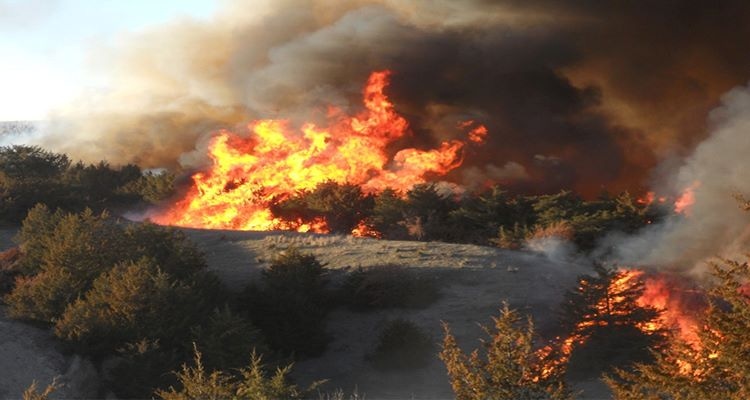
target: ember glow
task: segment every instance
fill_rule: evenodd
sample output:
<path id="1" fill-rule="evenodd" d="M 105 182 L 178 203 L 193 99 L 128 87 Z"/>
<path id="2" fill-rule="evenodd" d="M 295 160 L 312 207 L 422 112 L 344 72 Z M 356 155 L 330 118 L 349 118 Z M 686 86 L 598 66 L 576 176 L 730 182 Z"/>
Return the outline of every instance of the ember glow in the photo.
<path id="1" fill-rule="evenodd" d="M 698 336 L 699 325 L 697 321 L 698 314 L 705 308 L 702 293 L 686 286 L 685 281 L 665 275 L 651 275 L 642 270 L 634 269 L 621 269 L 609 285 L 606 296 L 597 303 L 592 314 L 584 316 L 569 336 L 564 338 L 556 338 L 556 345 L 548 345 L 539 350 L 540 357 L 547 358 L 554 351 L 553 346 L 558 346 L 558 355 L 548 363 L 542 371 L 542 377 L 548 376 L 561 366 L 567 363 L 576 347 L 583 345 L 589 340 L 588 329 L 593 326 L 607 326 L 609 321 L 601 316 L 608 315 L 612 317 L 623 316 L 629 308 L 621 306 L 626 298 L 616 294 L 626 292 L 638 278 L 644 281 L 644 291 L 637 300 L 637 305 L 643 307 L 652 307 L 661 313 L 655 321 L 641 324 L 637 326 L 644 334 L 652 334 L 670 329 L 682 341 L 699 350 L 700 342 Z M 691 364 L 685 361 L 680 361 L 686 366 L 682 368 L 689 368 Z M 587 290 L 585 283 L 578 290 Z"/>
<path id="2" fill-rule="evenodd" d="M 639 204 L 647 206 L 652 204 L 657 201 L 660 204 L 666 203 L 667 199 L 665 196 L 659 196 L 657 199 L 655 192 L 649 191 L 643 197 L 639 198 L 636 200 Z"/>
<path id="3" fill-rule="evenodd" d="M 674 207 L 674 212 L 681 214 L 689 215 L 691 206 L 695 203 L 695 196 L 694 191 L 700 186 L 700 182 L 696 181 L 684 190 L 675 202 Z"/>
<path id="4" fill-rule="evenodd" d="M 672 328 L 679 339 L 695 347 L 699 346 L 697 314 L 706 306 L 702 302 L 702 295 L 695 290 L 684 287 L 680 280 L 662 275 L 656 275 L 645 278 L 644 283 L 644 292 L 638 301 L 638 305 L 654 307 L 661 312 L 658 323 L 663 327 Z"/>
<path id="5" fill-rule="evenodd" d="M 292 229 L 300 231 L 327 232 L 325 221 L 314 224 L 287 225 L 273 216 L 269 208 L 272 201 L 286 198 L 302 190 L 311 190 L 321 183 L 329 181 L 360 185 L 365 193 L 377 193 L 387 188 L 403 192 L 427 180 L 427 175 L 441 176 L 461 165 L 465 141 L 456 140 L 444 141 L 436 148 L 427 150 L 412 148 L 401 149 L 390 159 L 386 148 L 396 140 L 410 134 L 408 121 L 395 112 L 394 107 L 384 92 L 389 82 L 390 70 L 371 73 L 363 92 L 364 111 L 353 117 L 332 106 L 328 111 L 328 127 L 322 127 L 307 122 L 297 131 L 285 120 L 261 120 L 249 124 L 250 135 L 245 136 L 226 131 L 218 132 L 209 145 L 210 168 L 193 176 L 193 185 L 184 197 L 165 212 L 152 218 L 156 223 L 201 228 L 249 230 Z M 468 132 L 468 140 L 474 143 L 482 143 L 487 133 L 486 127 L 471 120 L 458 125 Z M 365 229 L 358 226 L 357 234 L 364 235 Z"/>
<path id="6" fill-rule="evenodd" d="M 695 202 L 695 190 L 700 186 L 700 182 L 696 181 L 683 190 L 674 200 L 673 205 L 673 211 L 677 214 L 690 215 L 690 209 Z M 655 192 L 649 191 L 643 196 L 637 199 L 637 203 L 646 206 L 658 203 L 659 204 L 663 204 L 667 203 L 668 199 L 666 196 L 659 196 L 657 197 Z"/>

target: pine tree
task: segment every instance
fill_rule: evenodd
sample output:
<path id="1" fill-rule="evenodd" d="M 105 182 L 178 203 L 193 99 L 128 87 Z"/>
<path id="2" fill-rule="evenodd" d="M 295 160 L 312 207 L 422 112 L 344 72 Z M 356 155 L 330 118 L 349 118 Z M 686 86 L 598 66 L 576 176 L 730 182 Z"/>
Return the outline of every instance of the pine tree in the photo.
<path id="1" fill-rule="evenodd" d="M 217 399 L 258 400 L 295 399 L 306 399 L 322 382 L 315 382 L 307 389 L 301 389 L 289 382 L 288 376 L 291 371 L 291 365 L 276 370 L 274 374 L 269 376 L 265 369 L 260 356 L 252 352 L 250 362 L 246 367 L 239 369 L 236 373 L 222 370 L 207 372 L 202 362 L 201 353 L 195 348 L 194 366 L 183 365 L 181 370 L 175 373 L 181 386 L 179 390 L 171 387 L 167 390 L 157 390 L 155 395 L 164 400 Z"/>
<path id="2" fill-rule="evenodd" d="M 571 356 L 571 370 L 584 373 L 593 372 L 597 373 L 611 365 L 624 365 L 636 361 L 642 361 L 649 358 L 649 349 L 660 347 L 666 339 L 667 330 L 662 328 L 655 328 L 660 312 L 652 307 L 638 305 L 638 300 L 644 292 L 644 282 L 636 271 L 609 269 L 597 263 L 594 276 L 579 276 L 577 288 L 569 293 L 563 307 L 563 327 L 570 333 L 569 348 L 563 350 Z"/>
<path id="3" fill-rule="evenodd" d="M 459 347 L 447 324 L 444 325 L 445 334 L 441 351 L 439 356 L 446 366 L 451 384 L 457 400 L 495 400 L 568 399 L 572 397 L 562 378 L 565 371 L 564 365 L 551 369 L 547 368 L 552 361 L 544 353 L 537 350 L 534 345 L 534 327 L 530 318 L 523 324 L 523 318 L 505 303 L 498 317 L 493 317 L 494 329 L 483 327 L 490 339 L 482 341 L 483 357 L 477 349 L 467 356 Z"/>
<path id="4" fill-rule="evenodd" d="M 746 262 L 723 260 L 712 265 L 713 275 L 719 282 L 710 292 L 709 305 L 704 315 L 698 335 L 698 343 L 692 345 L 674 340 L 671 345 L 656 353 L 654 362 L 650 364 L 641 363 L 636 365 L 632 371 L 619 370 L 605 379 L 617 399 L 660 399 L 667 398 L 677 400 L 708 399 L 750 399 L 750 298 L 748 288 L 750 280 L 750 268 Z"/>

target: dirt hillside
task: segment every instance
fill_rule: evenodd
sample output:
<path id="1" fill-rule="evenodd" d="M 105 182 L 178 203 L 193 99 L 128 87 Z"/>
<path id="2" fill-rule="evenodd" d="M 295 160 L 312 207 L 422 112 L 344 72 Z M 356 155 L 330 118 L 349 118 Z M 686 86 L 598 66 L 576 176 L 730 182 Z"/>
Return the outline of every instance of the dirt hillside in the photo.
<path id="1" fill-rule="evenodd" d="M 482 336 L 478 323 L 487 324 L 503 302 L 532 315 L 540 333 L 549 333 L 556 323 L 555 314 L 564 292 L 574 286 L 576 276 L 589 270 L 585 263 L 568 260 L 553 260 L 541 254 L 508 251 L 482 246 L 366 239 L 344 236 L 270 232 L 253 232 L 184 230 L 204 252 L 210 268 L 233 290 L 240 290 L 259 276 L 260 272 L 277 253 L 291 247 L 310 252 L 335 271 L 344 271 L 361 266 L 402 265 L 435 281 L 441 292 L 439 300 L 427 308 L 419 310 L 393 310 L 362 313 L 338 308 L 330 316 L 328 328 L 332 340 L 324 356 L 296 362 L 294 376 L 300 384 L 322 379 L 331 380 L 326 389 L 341 388 L 348 392 L 356 389 L 368 399 L 447 399 L 453 397 L 442 364 L 436 357 L 428 367 L 410 372 L 386 373 L 374 370 L 364 358 L 375 346 L 377 335 L 386 321 L 395 318 L 409 319 L 430 333 L 436 345 L 442 337 L 441 320 L 448 323 L 465 349 L 477 347 Z M 14 397 L 34 379 L 44 381 L 67 372 L 70 379 L 76 360 L 60 355 L 51 333 L 0 317 L 0 370 L 12 371 L 0 379 L 0 398 Z M 580 382 L 576 385 L 585 391 L 584 398 L 601 398 L 607 393 L 598 382 Z M 0 249 L 9 248 L 14 231 L 0 230 Z"/>
<path id="2" fill-rule="evenodd" d="M 275 254 L 291 246 L 314 254 L 331 269 L 342 270 L 362 266 L 403 265 L 436 280 L 441 292 L 441 298 L 428 308 L 420 310 L 393 310 L 362 313 L 341 309 L 332 312 L 328 328 L 333 340 L 323 357 L 300 361 L 295 366 L 295 377 L 302 383 L 320 379 L 331 379 L 331 386 L 350 391 L 356 388 L 369 399 L 439 399 L 452 397 L 442 363 L 436 358 L 429 367 L 408 373 L 381 373 L 372 368 L 365 360 L 365 356 L 374 348 L 378 332 L 388 319 L 407 318 L 428 331 L 436 343 L 442 338 L 441 321 L 449 323 L 455 335 L 466 348 L 476 348 L 483 334 L 477 323 L 489 324 L 491 315 L 496 315 L 502 301 L 508 301 L 512 306 L 532 315 L 540 333 L 549 332 L 556 324 L 557 308 L 565 291 L 574 286 L 576 276 L 589 270 L 584 263 L 561 260 L 554 261 L 541 254 L 507 251 L 489 247 L 430 242 L 385 241 L 344 236 L 277 233 L 187 230 L 190 237 L 196 241 L 206 254 L 210 266 L 233 290 L 239 290 L 253 280 Z M 603 396 L 600 384 L 584 382 L 577 386 L 587 389 L 583 397 L 596 398 Z"/>

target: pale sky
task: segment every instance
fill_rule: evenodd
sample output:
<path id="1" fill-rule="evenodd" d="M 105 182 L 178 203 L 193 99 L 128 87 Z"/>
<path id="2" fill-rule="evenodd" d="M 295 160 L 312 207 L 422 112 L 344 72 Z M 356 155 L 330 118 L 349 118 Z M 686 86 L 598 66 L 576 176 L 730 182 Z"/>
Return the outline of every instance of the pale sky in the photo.
<path id="1" fill-rule="evenodd" d="M 213 15 L 218 5 L 216 0 L 0 0 L 0 121 L 44 119 L 50 110 L 63 105 L 84 90 L 94 90 L 105 84 L 93 77 L 88 67 L 90 61 L 89 48 L 111 42 L 119 35 L 143 30 L 156 25 L 182 18 L 206 19 Z"/>

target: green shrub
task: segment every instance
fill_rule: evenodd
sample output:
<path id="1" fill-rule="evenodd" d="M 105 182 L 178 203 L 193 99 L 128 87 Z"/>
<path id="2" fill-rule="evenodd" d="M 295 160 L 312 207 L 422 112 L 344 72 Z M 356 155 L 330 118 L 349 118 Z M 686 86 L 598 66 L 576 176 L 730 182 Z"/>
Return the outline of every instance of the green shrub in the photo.
<path id="1" fill-rule="evenodd" d="M 262 354 L 269 354 L 262 333 L 253 326 L 248 320 L 232 312 L 227 306 L 221 309 L 215 309 L 208 320 L 200 325 L 194 326 L 191 330 L 191 336 L 194 343 L 200 348 L 204 349 L 204 364 L 210 369 L 220 369 L 225 370 L 239 368 L 247 362 L 247 355 L 254 351 Z"/>
<path id="2" fill-rule="evenodd" d="M 202 289 L 202 295 L 211 295 L 211 301 L 219 301 L 216 290 L 211 293 L 211 285 L 216 286 L 216 279 L 204 273 L 206 265 L 201 254 L 182 232 L 146 223 L 125 225 L 115 222 L 105 213 L 97 215 L 88 210 L 78 214 L 66 214 L 60 211 L 52 212 L 45 206 L 39 205 L 31 210 L 23 224 L 19 237 L 21 252 L 20 269 L 27 277 L 20 280 L 11 294 L 5 297 L 13 317 L 50 322 L 59 318 L 67 305 L 76 299 L 83 297 L 97 278 L 117 264 L 135 262 L 147 257 L 164 272 L 175 278 Z"/>
<path id="3" fill-rule="evenodd" d="M 24 255 L 23 260 L 24 271 L 29 275 L 47 269 L 59 267 L 68 269 L 72 272 L 77 271 L 85 275 L 80 277 L 83 282 L 87 277 L 89 282 L 106 268 L 110 267 L 124 256 L 117 246 L 121 231 L 109 218 L 107 212 L 96 216 L 90 209 L 78 214 L 67 214 L 60 211 L 52 212 L 44 205 L 36 205 L 29 213 L 22 225 L 19 235 L 20 246 Z"/>
<path id="4" fill-rule="evenodd" d="M 392 265 L 359 268 L 348 274 L 344 280 L 341 289 L 341 302 L 353 309 L 362 311 L 373 309 L 396 308 L 424 308 L 436 301 L 439 296 L 439 291 L 431 277 L 422 276 L 403 267 Z"/>
<path id="5" fill-rule="evenodd" d="M 120 250 L 125 254 L 121 260 L 137 260 L 143 257 L 147 257 L 151 259 L 165 272 L 178 279 L 187 280 L 197 273 L 206 269 L 207 265 L 202 254 L 183 232 L 172 228 L 160 226 L 150 223 L 129 224 L 123 231 L 125 249 Z"/>
<path id="6" fill-rule="evenodd" d="M 450 214 L 458 208 L 458 203 L 451 194 L 441 192 L 435 184 L 420 184 L 415 186 L 406 193 L 404 217 L 409 235 L 418 240 L 435 240 L 446 241 L 457 240 L 456 229 L 450 222 Z"/>
<path id="7" fill-rule="evenodd" d="M 15 285 L 15 281 L 21 274 L 21 267 L 20 267 L 22 256 L 19 247 L 13 247 L 0 253 L 0 296 L 3 296 L 11 291 Z"/>
<path id="8" fill-rule="evenodd" d="M 497 238 L 490 239 L 490 242 L 501 248 L 511 250 L 518 250 L 522 248 L 527 239 L 530 234 L 530 232 L 527 226 L 522 226 L 516 223 L 512 228 L 508 228 L 502 225 L 498 230 Z"/>
<path id="9" fill-rule="evenodd" d="M 305 390 L 300 389 L 295 385 L 288 382 L 288 375 L 291 370 L 291 365 L 276 370 L 274 374 L 270 376 L 266 372 L 260 356 L 253 352 L 251 356 L 250 364 L 235 373 L 219 370 L 208 373 L 203 365 L 201 353 L 195 349 L 194 366 L 183 365 L 181 370 L 175 373 L 179 381 L 179 389 L 171 387 L 167 390 L 159 390 L 155 392 L 156 397 L 166 400 L 186 400 L 190 399 L 213 400 L 231 399 L 244 400 L 273 400 L 286 399 L 291 400 L 308 398 L 311 393 L 320 383 L 315 383 Z"/>
<path id="10" fill-rule="evenodd" d="M 48 178 L 60 176 L 70 165 L 70 160 L 66 155 L 49 152 L 37 146 L 15 145 L 0 147 L 0 171 L 10 177 L 22 178 L 23 177 Z"/>
<path id="11" fill-rule="evenodd" d="M 157 203 L 166 199 L 174 194 L 174 183 L 175 175 L 167 172 L 160 173 L 144 172 L 138 179 L 130 181 L 118 189 L 119 192 L 125 194 L 134 194 L 139 196 L 144 200 L 150 203 Z"/>
<path id="12" fill-rule="evenodd" d="M 14 318 L 47 323 L 51 323 L 62 314 L 68 304 L 76 299 L 81 290 L 81 282 L 74 277 L 69 270 L 60 268 L 41 272 L 37 275 L 17 278 L 13 290 L 3 298 L 8 307 L 8 315 Z"/>
<path id="13" fill-rule="evenodd" d="M 370 215 L 374 204 L 373 197 L 363 193 L 360 186 L 346 183 L 342 184 L 332 181 L 328 181 L 319 184 L 311 191 L 303 191 L 295 195 L 272 204 L 271 210 L 275 216 L 285 221 L 292 227 L 301 223 L 311 223 L 317 221 L 325 221 L 329 230 L 334 233 L 348 234 L 362 221 Z"/>
<path id="14" fill-rule="evenodd" d="M 332 233 L 349 233 L 363 220 L 369 216 L 374 204 L 373 198 L 363 193 L 360 185 L 350 184 L 340 184 L 330 181 L 319 184 L 306 198 L 307 206 L 313 216 L 323 217 Z"/>
<path id="15" fill-rule="evenodd" d="M 180 351 L 174 348 L 166 348 L 160 345 L 158 340 L 143 339 L 133 343 L 126 343 L 117 350 L 117 356 L 113 359 L 114 363 L 104 375 L 104 385 L 119 398 L 149 398 L 157 388 L 168 387 L 177 383 L 174 375 L 170 371 L 176 369 L 184 359 L 179 356 L 184 353 L 184 348 Z"/>
<path id="16" fill-rule="evenodd" d="M 423 367 L 429 364 L 434 357 L 434 347 L 432 339 L 420 328 L 412 322 L 404 319 L 396 319 L 386 323 L 379 335 L 375 349 L 367 358 L 375 368 L 383 370 L 414 369 Z"/>
<path id="17" fill-rule="evenodd" d="M 457 400 L 513 399 L 522 400 L 548 399 L 553 400 L 568 400 L 574 398 L 563 380 L 567 364 L 565 359 L 556 358 L 554 352 L 540 351 L 536 343 L 534 326 L 530 318 L 525 319 L 505 303 L 498 317 L 493 317 L 494 326 L 482 326 L 489 339 L 481 340 L 482 346 L 466 355 L 459 346 L 448 325 L 444 324 L 444 339 L 439 356 L 446 366 L 451 386 Z"/>
<path id="18" fill-rule="evenodd" d="M 325 267 L 311 255 L 303 254 L 293 248 L 277 256 L 268 269 L 262 272 L 261 286 L 251 286 L 244 292 L 243 301 L 251 319 L 264 333 L 270 346 L 274 349 L 286 354 L 305 355 L 313 356 L 322 353 L 328 341 L 326 331 L 326 318 L 329 306 L 329 297 L 326 290 Z"/>
<path id="19" fill-rule="evenodd" d="M 78 212 L 87 207 L 98 211 L 130 208 L 150 203 L 167 197 L 173 190 L 172 183 L 173 177 L 168 174 L 156 175 L 142 172 L 138 166 L 130 164 L 114 168 L 104 161 L 95 164 L 71 163 L 69 158 L 63 154 L 52 153 L 35 146 L 2 146 L 0 150 L 0 222 L 16 224 L 26 216 L 27 211 L 40 202 L 54 209 L 60 208 L 70 212 Z"/>
<path id="20" fill-rule="evenodd" d="M 186 343 L 189 327 L 201 319 L 210 309 L 194 292 L 193 287 L 170 276 L 161 270 L 147 258 L 137 262 L 120 264 L 96 279 L 91 290 L 84 297 L 77 300 L 69 306 L 55 325 L 55 335 L 71 343 L 81 352 L 96 354 L 112 353 L 124 343 L 135 342 L 143 338 L 156 339 L 165 344 Z"/>
<path id="21" fill-rule="evenodd" d="M 383 235 L 383 238 L 394 240 L 402 240 L 408 238 L 408 233 L 405 226 L 404 218 L 406 207 L 406 202 L 397 192 L 392 189 L 385 189 L 375 197 L 372 215 L 370 220 L 374 228 Z"/>

